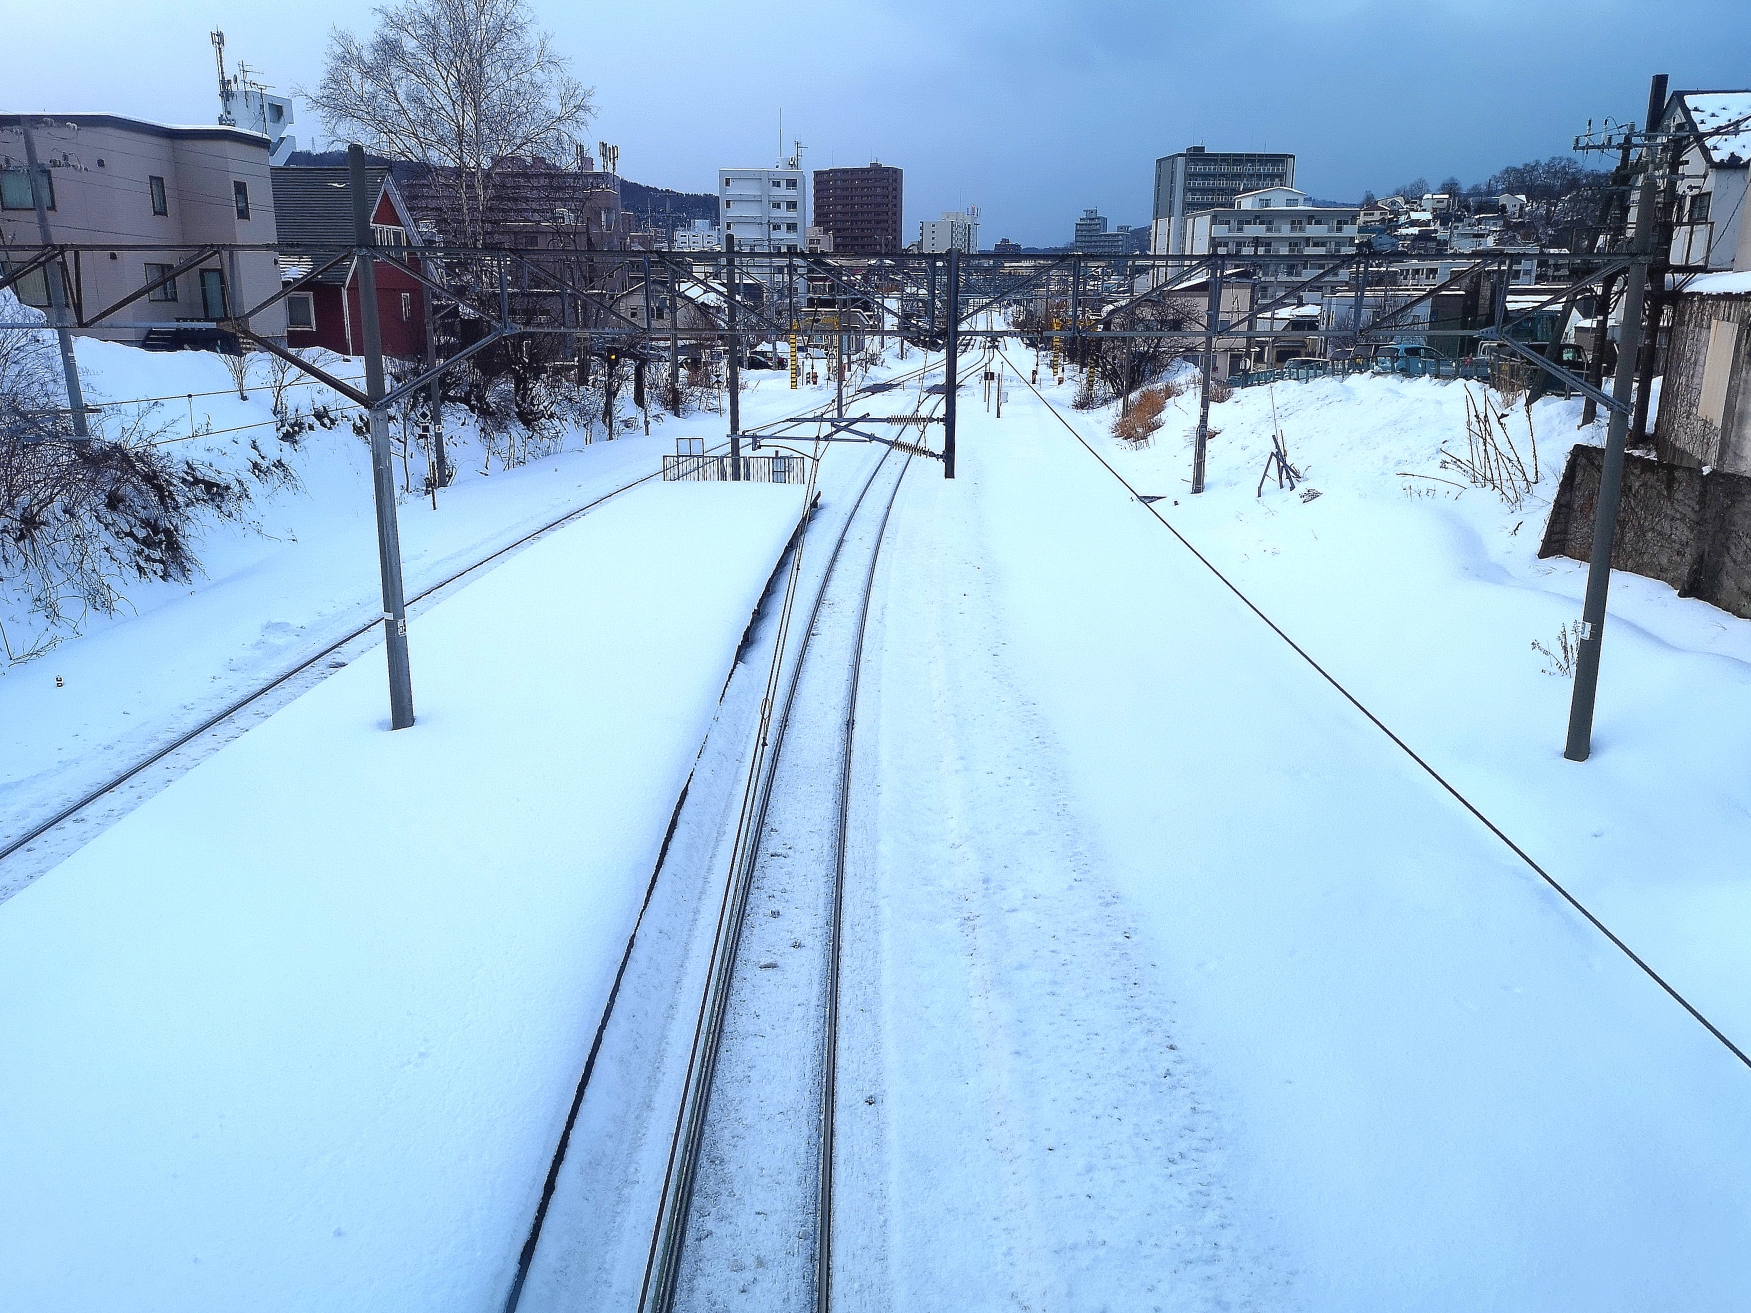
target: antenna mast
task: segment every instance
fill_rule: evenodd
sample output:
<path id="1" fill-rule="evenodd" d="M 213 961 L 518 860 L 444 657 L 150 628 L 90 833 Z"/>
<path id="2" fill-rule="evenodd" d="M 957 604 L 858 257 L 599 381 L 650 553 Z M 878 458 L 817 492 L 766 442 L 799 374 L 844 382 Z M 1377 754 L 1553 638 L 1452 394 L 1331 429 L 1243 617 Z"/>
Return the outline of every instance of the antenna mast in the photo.
<path id="1" fill-rule="evenodd" d="M 222 125 L 235 126 L 236 122 L 232 109 L 232 104 L 236 91 L 235 81 L 226 76 L 224 53 L 225 38 L 222 30 L 215 29 L 209 34 L 214 49 L 217 68 L 219 96 L 221 104 L 221 114 L 218 121 Z"/>

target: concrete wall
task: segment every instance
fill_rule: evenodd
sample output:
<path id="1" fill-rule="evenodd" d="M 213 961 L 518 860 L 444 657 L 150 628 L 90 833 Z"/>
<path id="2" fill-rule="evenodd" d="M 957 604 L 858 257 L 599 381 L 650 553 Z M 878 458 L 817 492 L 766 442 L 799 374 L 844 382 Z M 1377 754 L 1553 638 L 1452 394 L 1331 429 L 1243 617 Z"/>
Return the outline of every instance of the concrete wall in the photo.
<path id="1" fill-rule="evenodd" d="M 1687 295 L 1679 297 L 1670 331 L 1655 434 L 1657 452 L 1662 460 L 1674 463 L 1713 467 L 1731 473 L 1751 476 L 1751 391 L 1745 384 L 1751 373 L 1751 294 Z M 1737 325 L 1737 338 L 1727 376 L 1727 384 L 1720 424 L 1704 415 L 1703 388 L 1709 345 L 1717 320 Z"/>
<path id="2" fill-rule="evenodd" d="M 79 256 L 76 298 L 89 316 L 145 284 L 147 264 L 177 264 L 195 252 L 168 248 L 206 243 L 271 244 L 277 240 L 266 138 L 228 128 L 172 128 L 104 115 L 75 115 L 34 129 L 39 158 L 51 167 L 56 207 L 48 216 L 56 242 L 121 247 L 161 245 L 167 249 L 84 252 Z M 94 336 L 133 342 L 145 336 L 144 324 L 203 319 L 198 268 L 178 278 L 176 301 L 138 300 L 104 324 L 85 331 Z M 244 308 L 278 291 L 280 277 L 271 252 L 210 257 L 202 266 L 223 271 L 232 310 Z M 35 247 L 39 241 L 34 212 L 9 210 L 0 215 L 0 229 L 10 247 Z M 15 115 L 0 119 L 0 166 L 24 168 L 25 151 Z M 285 334 L 284 307 L 275 306 L 251 324 L 267 337 Z M 248 187 L 250 215 L 246 221 L 236 215 L 233 185 L 238 180 Z M 164 178 L 166 215 L 153 214 L 150 177 Z"/>
<path id="3" fill-rule="evenodd" d="M 1751 618 L 1751 478 L 1630 456 L 1626 460 L 1618 527 L 1612 553 L 1612 568 L 1665 581 L 1683 596 L 1696 596 L 1736 615 Z M 1603 452 L 1600 448 L 1578 443 L 1571 451 L 1539 552 L 1540 558 L 1561 555 L 1584 561 L 1590 558 Z"/>

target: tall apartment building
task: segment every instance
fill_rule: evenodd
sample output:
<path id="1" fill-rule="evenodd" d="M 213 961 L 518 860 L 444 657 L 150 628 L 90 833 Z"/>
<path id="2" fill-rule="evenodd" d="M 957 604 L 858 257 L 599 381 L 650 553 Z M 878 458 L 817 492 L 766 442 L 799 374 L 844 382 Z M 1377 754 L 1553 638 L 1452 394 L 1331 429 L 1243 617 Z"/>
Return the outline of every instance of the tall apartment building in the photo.
<path id="1" fill-rule="evenodd" d="M 965 212 L 944 212 L 940 221 L 921 221 L 921 232 L 919 250 L 925 253 L 942 253 L 954 249 L 969 253 L 978 251 L 979 226 L 976 208 Z"/>
<path id="2" fill-rule="evenodd" d="M 1134 251 L 1133 231 L 1129 225 L 1120 225 L 1118 229 L 1109 231 L 1107 218 L 1099 214 L 1098 209 L 1086 209 L 1081 217 L 1075 221 L 1073 249 L 1080 253 L 1100 255 L 1127 255 Z"/>
<path id="3" fill-rule="evenodd" d="M 1185 219 L 1193 213 L 1229 207 L 1240 194 L 1272 187 L 1294 186 L 1295 155 L 1252 152 L 1212 152 L 1201 146 L 1189 146 L 1185 151 L 1156 160 L 1151 250 L 1158 254 L 1183 254 Z"/>
<path id="4" fill-rule="evenodd" d="M 813 175 L 814 203 L 814 224 L 831 235 L 833 252 L 876 256 L 897 253 L 902 246 L 903 170 L 873 162 L 866 166 L 816 170 Z"/>
<path id="5" fill-rule="evenodd" d="M 718 189 L 720 232 L 735 239 L 737 249 L 761 252 L 805 251 L 809 221 L 806 190 L 806 172 L 799 168 L 720 168 Z"/>

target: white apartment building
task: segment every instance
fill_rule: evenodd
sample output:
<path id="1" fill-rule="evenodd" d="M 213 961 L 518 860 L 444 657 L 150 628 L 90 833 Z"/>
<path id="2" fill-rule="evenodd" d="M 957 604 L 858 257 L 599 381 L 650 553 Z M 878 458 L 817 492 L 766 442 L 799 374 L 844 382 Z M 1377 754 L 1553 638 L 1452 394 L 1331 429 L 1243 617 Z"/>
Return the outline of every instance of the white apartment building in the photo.
<path id="1" fill-rule="evenodd" d="M 979 225 L 976 214 L 965 212 L 944 212 L 941 219 L 934 221 L 921 221 L 920 251 L 927 253 L 942 253 L 954 249 L 969 253 L 977 252 L 979 248 Z"/>
<path id="2" fill-rule="evenodd" d="M 760 252 L 805 251 L 807 235 L 807 173 L 799 168 L 727 168 L 719 170 L 719 217 L 721 234 L 734 237 L 737 249 Z"/>
<path id="3" fill-rule="evenodd" d="M 1314 275 L 1322 262 L 1307 261 L 1308 256 L 1325 257 L 1352 254 L 1357 248 L 1360 207 L 1318 207 L 1307 205 L 1307 193 L 1291 187 L 1272 187 L 1241 194 L 1230 208 L 1206 210 L 1187 217 L 1184 252 L 1194 255 L 1216 254 L 1243 257 L 1266 284 L 1291 284 Z M 1347 280 L 1348 273 L 1339 273 L 1336 280 Z"/>
<path id="4" fill-rule="evenodd" d="M 720 231 L 716 223 L 707 219 L 693 219 L 674 230 L 670 248 L 677 251 L 695 251 L 718 250 L 722 247 Z"/>

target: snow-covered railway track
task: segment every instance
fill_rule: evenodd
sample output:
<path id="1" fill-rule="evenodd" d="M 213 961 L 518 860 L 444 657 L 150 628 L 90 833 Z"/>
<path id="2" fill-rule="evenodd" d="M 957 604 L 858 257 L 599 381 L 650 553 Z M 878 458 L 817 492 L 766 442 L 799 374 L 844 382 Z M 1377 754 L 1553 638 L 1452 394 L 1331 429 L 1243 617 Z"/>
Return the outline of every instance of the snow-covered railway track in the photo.
<path id="1" fill-rule="evenodd" d="M 772 680 L 760 730 L 763 749 L 752 767 L 677 1120 L 638 1307 L 650 1313 L 693 1308 L 828 1309 L 831 1295 L 838 1000 L 847 816 L 857 691 L 865 626 L 881 543 L 910 455 L 890 448 L 872 471 L 833 546 L 782 696 Z M 782 668 L 783 642 L 779 644 L 773 674 Z"/>

